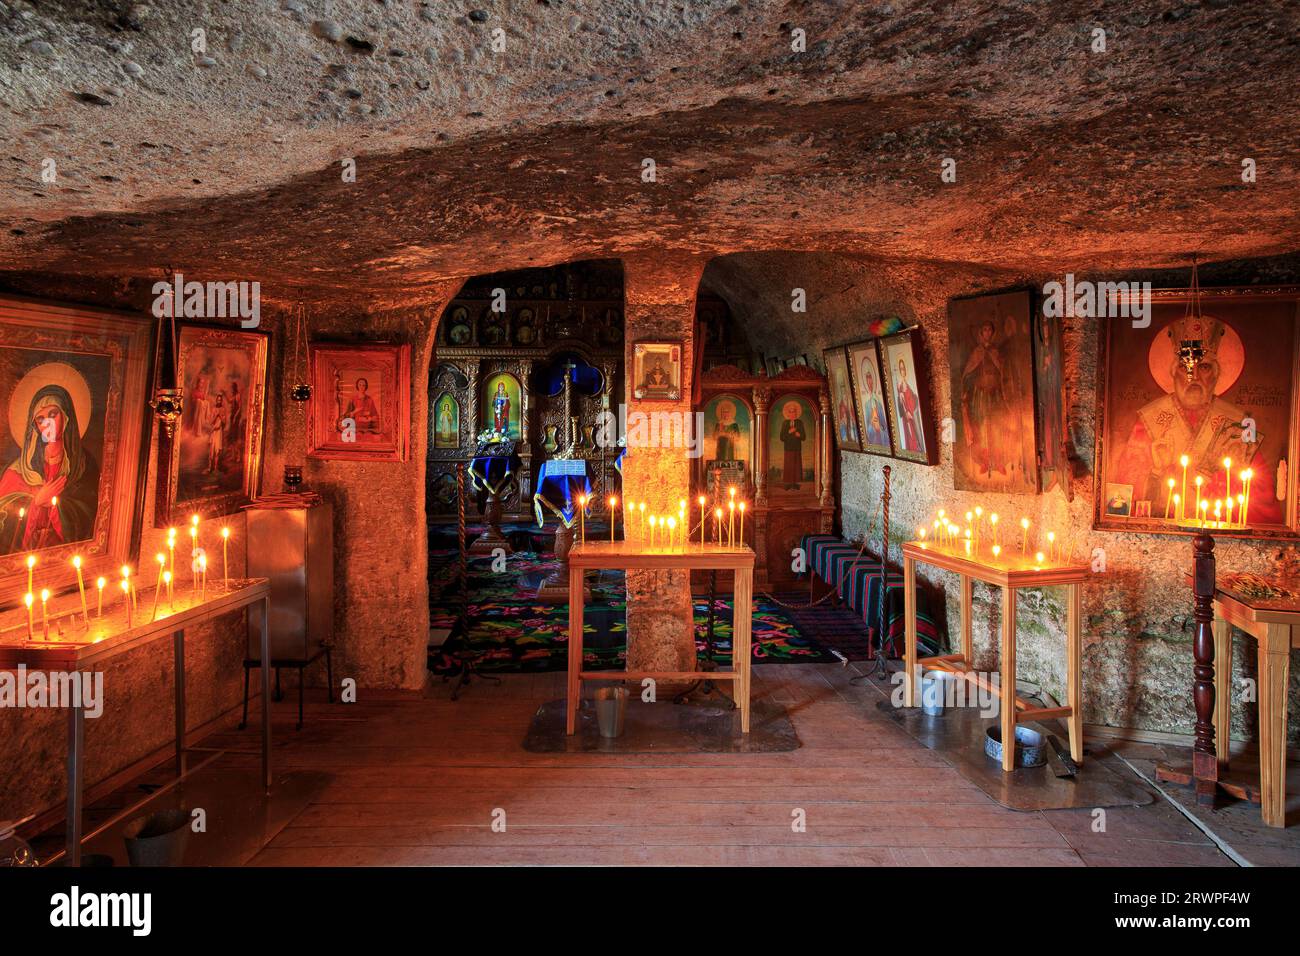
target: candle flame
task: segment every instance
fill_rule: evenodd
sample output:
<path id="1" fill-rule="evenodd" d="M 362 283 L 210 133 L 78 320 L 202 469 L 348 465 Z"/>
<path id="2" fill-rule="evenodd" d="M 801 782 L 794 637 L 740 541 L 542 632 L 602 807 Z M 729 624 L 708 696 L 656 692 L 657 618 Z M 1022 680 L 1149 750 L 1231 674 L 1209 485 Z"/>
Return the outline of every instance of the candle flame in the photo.
<path id="1" fill-rule="evenodd" d="M 197 527 L 200 522 L 200 516 L 196 513 L 191 515 L 191 525 Z"/>
<path id="2" fill-rule="evenodd" d="M 106 583 L 106 578 L 101 576 L 97 578 L 96 582 L 97 588 L 101 590 L 105 587 Z"/>
<path id="3" fill-rule="evenodd" d="M 30 591 L 24 595 L 24 602 L 28 609 L 32 608 L 34 601 L 34 596 Z"/>
<path id="4" fill-rule="evenodd" d="M 40 593 L 40 597 L 43 604 L 49 600 L 51 592 L 47 589 L 42 589 Z"/>
<path id="5" fill-rule="evenodd" d="M 29 554 L 26 559 L 26 565 L 29 570 L 33 568 L 36 563 L 36 556 Z"/>
<path id="6" fill-rule="evenodd" d="M 746 508 L 746 504 L 743 500 L 739 505 L 739 509 L 743 514 Z"/>
<path id="7" fill-rule="evenodd" d="M 72 563 L 74 567 L 79 570 L 81 568 L 82 562 L 80 555 L 75 555 L 72 559 Z"/>
<path id="8" fill-rule="evenodd" d="M 229 538 L 230 534 L 230 529 L 227 527 L 222 527 L 221 531 L 221 535 L 223 539 Z"/>
<path id="9" fill-rule="evenodd" d="M 1190 458 L 1185 454 L 1180 457 L 1179 461 L 1182 468 L 1186 468 L 1189 464 Z"/>

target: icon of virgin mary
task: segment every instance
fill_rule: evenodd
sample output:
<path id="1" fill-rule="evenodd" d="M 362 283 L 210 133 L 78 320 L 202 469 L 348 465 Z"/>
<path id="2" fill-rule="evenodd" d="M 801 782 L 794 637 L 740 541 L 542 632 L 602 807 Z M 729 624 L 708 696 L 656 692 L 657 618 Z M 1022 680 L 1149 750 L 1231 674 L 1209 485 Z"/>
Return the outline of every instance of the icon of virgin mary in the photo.
<path id="1" fill-rule="evenodd" d="M 63 363 L 49 363 L 31 370 L 19 383 L 11 397 L 10 424 L 19 452 L 0 475 L 0 553 L 33 551 L 91 538 L 98 501 L 99 465 L 81 444 L 90 407 L 89 389 L 78 371 Z M 25 415 L 20 414 L 24 397 L 29 395 Z"/>

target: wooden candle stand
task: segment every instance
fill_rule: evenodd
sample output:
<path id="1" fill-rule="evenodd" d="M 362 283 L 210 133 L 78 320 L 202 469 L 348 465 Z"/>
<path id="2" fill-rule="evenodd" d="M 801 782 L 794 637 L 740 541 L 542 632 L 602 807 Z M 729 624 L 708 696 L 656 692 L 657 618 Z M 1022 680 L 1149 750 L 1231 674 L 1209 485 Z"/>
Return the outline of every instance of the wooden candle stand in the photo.
<path id="1" fill-rule="evenodd" d="M 1190 766 L 1158 765 L 1157 780 L 1193 788 L 1198 803 L 1213 807 L 1223 795 L 1261 805 L 1264 824 L 1273 827 L 1285 827 L 1289 657 L 1292 647 L 1300 647 L 1300 601 L 1249 598 L 1217 584 L 1215 542 L 1208 530 L 1202 530 L 1193 540 L 1193 569 L 1189 579 L 1193 589 L 1193 697 L 1196 719 Z M 1235 626 L 1258 641 L 1260 768 L 1258 781 L 1233 773 L 1229 768 L 1230 729 L 1231 630 Z"/>
<path id="2" fill-rule="evenodd" d="M 906 632 L 904 706 L 916 707 L 916 693 L 923 668 L 948 671 L 996 695 L 1000 701 L 1001 740 L 1014 742 L 1016 725 L 1021 722 L 1059 718 L 1066 719 L 1072 760 L 1081 764 L 1083 757 L 1081 678 L 1081 585 L 1091 571 L 1088 565 L 1040 565 L 1020 557 L 1004 557 L 994 562 L 967 556 L 929 543 L 916 541 L 903 544 Z M 1038 588 L 1059 585 L 1067 587 L 1067 705 L 1056 707 L 1035 707 L 1015 694 L 1016 633 L 1015 612 L 1017 591 L 1022 588 Z M 961 582 L 961 653 L 917 659 L 917 612 L 916 563 L 920 562 L 958 574 Z M 977 580 L 1002 589 L 1002 614 L 1000 636 L 1000 681 L 995 685 L 972 668 L 972 582 Z M 1014 770 L 1015 746 L 1003 745 L 1002 770 Z"/>

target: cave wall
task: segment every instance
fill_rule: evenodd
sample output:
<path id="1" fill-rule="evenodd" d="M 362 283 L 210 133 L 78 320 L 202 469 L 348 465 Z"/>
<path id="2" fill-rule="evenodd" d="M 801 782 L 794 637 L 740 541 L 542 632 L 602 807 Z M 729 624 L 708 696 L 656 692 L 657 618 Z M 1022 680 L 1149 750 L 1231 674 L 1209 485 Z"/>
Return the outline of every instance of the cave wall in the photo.
<path id="1" fill-rule="evenodd" d="M 806 353 L 822 360 L 822 349 L 863 339 L 867 321 L 892 314 L 921 327 L 930 366 L 929 401 L 937 422 L 951 414 L 947 329 L 948 299 L 1018 287 L 1036 288 L 1059 275 L 1028 275 L 937 263 L 896 264 L 844 256 L 809 253 L 751 253 L 711 260 L 702 283 L 727 299 L 756 351 L 781 356 Z M 1182 576 L 1190 561 L 1189 538 L 1086 530 L 1078 551 L 1104 548 L 1108 567 L 1084 587 L 1083 678 L 1086 722 L 1112 727 L 1189 734 L 1195 721 L 1191 697 L 1191 600 Z M 892 558 L 901 562 L 900 538 L 933 520 L 936 507 L 961 514 L 978 504 L 1007 518 L 1025 515 L 1039 528 L 1092 528 L 1093 468 L 1099 326 L 1096 320 L 1065 319 L 1064 343 L 1066 433 L 1074 462 L 1073 501 L 1059 488 L 1040 496 L 955 492 L 951 448 L 941 443 L 939 465 L 929 466 L 853 452 L 839 452 L 843 528 L 847 537 L 860 536 L 877 513 L 883 486 L 882 465 L 892 467 Z M 1065 701 L 1064 588 L 1020 592 L 1018 616 L 1018 676 Z M 1300 282 L 1300 256 L 1214 264 L 1201 270 L 1203 285 L 1238 285 Z M 974 625 L 977 668 L 996 669 L 1000 609 L 998 591 L 976 583 Z M 1256 710 L 1242 708 L 1243 678 L 1256 676 L 1255 641 L 1234 631 L 1233 737 L 1253 733 Z M 1226 539 L 1217 541 L 1219 568 L 1267 573 L 1284 544 Z M 922 567 L 920 575 L 944 592 L 950 632 L 957 640 L 958 576 Z M 1156 288 L 1186 286 L 1186 271 L 1085 277 L 1150 280 Z M 808 314 L 791 313 L 791 289 L 807 291 Z M 1290 689 L 1292 713 L 1300 702 L 1300 689 L 1293 678 Z M 1291 721 L 1290 744 L 1300 743 L 1300 724 Z"/>

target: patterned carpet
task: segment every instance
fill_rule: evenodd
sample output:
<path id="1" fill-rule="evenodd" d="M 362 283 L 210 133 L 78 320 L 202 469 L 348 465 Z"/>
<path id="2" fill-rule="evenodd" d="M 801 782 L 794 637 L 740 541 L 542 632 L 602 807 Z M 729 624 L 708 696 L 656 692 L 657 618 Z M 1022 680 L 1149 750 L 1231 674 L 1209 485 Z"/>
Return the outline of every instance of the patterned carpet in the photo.
<path id="1" fill-rule="evenodd" d="M 519 552 L 510 557 L 505 571 L 493 572 L 491 556 L 470 556 L 468 633 L 463 633 L 458 618 L 459 601 L 455 551 L 439 551 L 430 554 L 431 627 L 453 632 L 441 648 L 430 653 L 430 668 L 437 673 L 459 672 L 462 658 L 475 656 L 479 670 L 507 672 L 556 671 L 567 668 L 567 606 L 537 602 L 535 595 L 539 582 L 555 568 L 555 562 L 532 552 Z M 834 648 L 850 659 L 868 658 L 865 628 L 852 612 L 829 613 L 820 609 L 813 614 L 785 609 L 764 596 L 755 596 L 752 630 L 753 663 L 833 662 L 840 659 L 830 652 Z M 626 610 L 622 572 L 606 572 L 590 580 L 592 596 L 584 617 L 584 668 L 594 670 L 623 668 L 626 656 Z M 731 660 L 732 613 L 728 595 L 715 603 L 714 660 L 726 666 Z M 706 647 L 708 601 L 696 598 L 695 609 L 697 649 L 702 659 Z M 787 595 L 791 602 L 806 602 L 806 594 Z"/>

